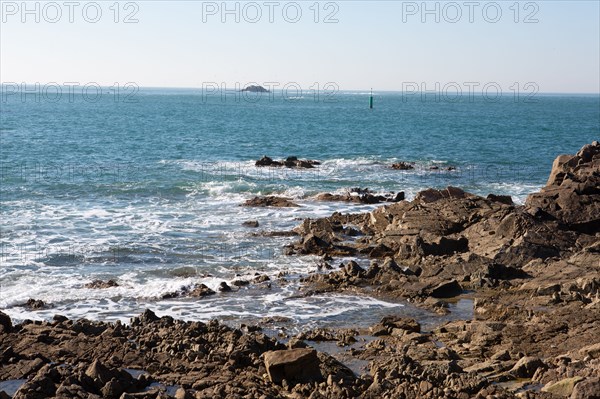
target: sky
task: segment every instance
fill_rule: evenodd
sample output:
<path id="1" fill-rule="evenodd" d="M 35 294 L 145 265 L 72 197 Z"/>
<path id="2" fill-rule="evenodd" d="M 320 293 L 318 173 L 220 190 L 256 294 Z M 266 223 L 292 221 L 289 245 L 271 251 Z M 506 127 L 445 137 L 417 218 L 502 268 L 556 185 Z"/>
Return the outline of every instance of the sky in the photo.
<path id="1" fill-rule="evenodd" d="M 306 89 L 333 84 L 341 90 L 426 90 L 481 89 L 492 84 L 507 91 L 558 93 L 600 93 L 600 1 L 431 1 L 267 1 L 245 2 L 167 1 L 83 1 L 27 2 L 2 0 L 0 30 L 0 81 L 34 84 L 67 83 L 111 85 L 133 83 L 141 87 L 189 87 L 193 88 L 224 83 L 227 87 L 244 86 L 253 83 L 283 88 L 293 84 Z"/>

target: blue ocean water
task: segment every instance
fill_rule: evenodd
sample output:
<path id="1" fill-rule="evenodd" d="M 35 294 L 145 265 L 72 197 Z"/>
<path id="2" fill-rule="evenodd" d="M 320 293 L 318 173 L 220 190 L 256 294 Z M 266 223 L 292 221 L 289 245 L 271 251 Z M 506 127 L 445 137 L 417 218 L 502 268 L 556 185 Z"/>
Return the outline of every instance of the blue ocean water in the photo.
<path id="1" fill-rule="evenodd" d="M 278 95 L 206 96 L 199 90 L 143 89 L 126 100 L 107 90 L 96 102 L 78 95 L 53 102 L 33 96 L 2 98 L 0 118 L 1 157 L 0 174 L 0 308 L 15 318 L 46 318 L 58 312 L 69 316 L 124 320 L 146 307 L 188 319 L 226 318 L 234 320 L 281 314 L 306 323 L 375 316 L 402 305 L 344 295 L 297 297 L 297 277 L 316 270 L 315 258 L 283 256 L 282 247 L 294 238 L 262 236 L 256 232 L 290 230 L 303 218 L 328 215 L 335 211 L 354 212 L 374 209 L 370 206 L 318 202 L 311 198 L 318 192 L 341 192 L 351 187 L 367 187 L 378 192 L 405 191 L 409 199 L 423 188 L 454 185 L 478 194 L 509 194 L 518 202 L 545 184 L 553 159 L 560 153 L 575 153 L 581 146 L 600 137 L 600 96 L 537 95 L 532 103 L 506 95 L 495 101 L 478 96 L 457 101 L 391 93 L 375 93 L 375 110 L 368 109 L 368 92 L 339 92 L 332 99 L 310 95 L 287 100 Z M 163 294 L 201 282 L 215 289 L 221 281 L 254 277 L 257 272 L 272 277 L 271 287 L 257 286 L 200 300 L 160 299 Z M 320 160 L 323 164 L 312 170 L 256 168 L 253 162 L 264 155 L 279 159 L 291 156 Z M 245 200 L 264 193 L 289 196 L 302 206 L 294 209 L 257 209 L 238 206 Z M 103 291 L 83 287 L 93 279 L 115 279 L 120 285 Z M 42 299 L 54 308 L 32 312 L 19 305 L 30 298 Z M 388 167 L 395 161 L 415 162 L 415 170 L 398 172 Z M 243 220 L 259 220 L 259 229 L 241 227 Z"/>

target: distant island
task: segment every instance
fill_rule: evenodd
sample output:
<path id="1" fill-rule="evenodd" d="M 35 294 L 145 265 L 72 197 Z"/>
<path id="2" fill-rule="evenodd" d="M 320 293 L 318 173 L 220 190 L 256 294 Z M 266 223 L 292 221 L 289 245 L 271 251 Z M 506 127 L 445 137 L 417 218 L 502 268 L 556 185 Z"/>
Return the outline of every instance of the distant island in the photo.
<path id="1" fill-rule="evenodd" d="M 257 85 L 250 85 L 240 91 L 242 92 L 248 92 L 265 93 L 269 93 L 270 91 L 261 86 Z"/>

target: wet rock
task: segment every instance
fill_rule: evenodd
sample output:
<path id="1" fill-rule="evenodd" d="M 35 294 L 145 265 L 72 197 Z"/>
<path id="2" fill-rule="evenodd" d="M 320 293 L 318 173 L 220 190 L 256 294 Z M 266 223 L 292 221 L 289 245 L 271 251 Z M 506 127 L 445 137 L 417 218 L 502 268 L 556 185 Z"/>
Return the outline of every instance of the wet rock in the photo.
<path id="1" fill-rule="evenodd" d="M 255 207 L 298 207 L 298 205 L 286 198 L 281 197 L 269 196 L 263 197 L 255 197 L 252 199 L 246 201 L 242 206 Z"/>
<path id="2" fill-rule="evenodd" d="M 279 384 L 286 380 L 288 383 L 293 382 L 306 382 L 321 381 L 323 378 L 320 371 L 317 353 L 314 349 L 289 349 L 287 350 L 272 351 L 264 353 L 264 362 L 270 381 Z"/>
<path id="3" fill-rule="evenodd" d="M 95 280 L 91 282 L 84 285 L 85 288 L 94 289 L 103 289 L 115 287 L 118 287 L 119 285 L 115 280 L 111 279 L 110 279 L 106 281 L 100 280 Z"/>
<path id="4" fill-rule="evenodd" d="M 37 310 L 44 309 L 48 307 L 49 307 L 44 301 L 31 298 L 21 306 L 31 310 Z"/>
<path id="5" fill-rule="evenodd" d="M 328 201 L 332 202 L 336 201 L 341 202 L 351 202 L 363 204 L 374 204 L 390 202 L 395 203 L 404 200 L 405 196 L 404 192 L 380 194 L 380 195 L 374 193 L 367 188 L 364 189 L 360 188 L 351 188 L 344 194 L 321 193 L 313 197 L 317 200 L 322 201 Z"/>
<path id="6" fill-rule="evenodd" d="M 262 283 L 270 281 L 270 277 L 268 275 L 264 274 L 263 275 L 259 275 L 254 278 L 254 282 L 257 283 Z"/>
<path id="7" fill-rule="evenodd" d="M 259 226 L 259 222 L 255 220 L 247 220 L 249 221 L 245 221 L 241 224 L 245 227 L 256 228 L 260 227 Z"/>
<path id="8" fill-rule="evenodd" d="M 200 298 L 215 294 L 215 291 L 214 291 L 204 284 L 198 284 L 190 291 L 188 295 L 191 297 Z"/>
<path id="9" fill-rule="evenodd" d="M 260 160 L 255 161 L 255 166 L 260 167 L 282 167 L 284 166 L 288 168 L 313 169 L 316 165 L 320 165 L 320 162 L 315 160 L 302 160 L 292 156 L 280 161 L 276 161 L 269 157 L 264 156 Z"/>
<path id="10" fill-rule="evenodd" d="M 4 313 L 0 311 L 0 333 L 7 333 L 11 331 L 12 329 L 12 322 L 10 317 Z"/>
<path id="11" fill-rule="evenodd" d="M 232 290 L 232 289 L 226 282 L 222 282 L 219 284 L 218 291 L 221 292 L 231 292 Z"/>
<path id="12" fill-rule="evenodd" d="M 399 162 L 392 164 L 391 168 L 397 170 L 413 170 L 414 168 L 413 164 L 406 162 Z"/>

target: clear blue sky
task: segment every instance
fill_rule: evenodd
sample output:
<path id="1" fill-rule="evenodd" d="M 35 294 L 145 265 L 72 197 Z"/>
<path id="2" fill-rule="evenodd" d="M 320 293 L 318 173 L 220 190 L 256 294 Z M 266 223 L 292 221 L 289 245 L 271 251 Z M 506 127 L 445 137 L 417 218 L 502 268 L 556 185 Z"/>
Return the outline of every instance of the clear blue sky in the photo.
<path id="1" fill-rule="evenodd" d="M 5 82 L 96 82 L 103 84 L 134 82 L 140 86 L 163 87 L 201 87 L 203 82 L 225 82 L 232 87 L 234 83 L 297 82 L 303 89 L 318 83 L 336 82 L 342 90 L 401 90 L 405 82 L 427 83 L 427 88 L 434 88 L 434 83 L 497 82 L 505 91 L 514 83 L 536 82 L 541 92 L 595 93 L 600 92 L 600 1 L 543 1 L 519 3 L 519 15 L 515 16 L 514 1 L 499 1 L 502 15 L 496 23 L 488 22 L 495 18 L 495 7 L 488 6 L 485 16 L 482 8 L 492 2 L 482 1 L 472 10 L 457 0 L 462 17 L 455 23 L 457 9 L 438 1 L 440 22 L 435 21 L 436 14 L 422 15 L 421 2 L 381 1 L 337 1 L 336 23 L 324 24 L 323 19 L 336 8 L 319 1 L 319 23 L 314 22 L 313 1 L 299 2 L 302 12 L 299 22 L 291 23 L 284 19 L 283 7 L 292 2 L 279 1 L 273 12 L 274 23 L 269 22 L 269 7 L 257 1 L 263 16 L 258 23 L 251 23 L 244 18 L 244 2 L 239 3 L 240 22 L 236 24 L 234 14 L 227 15 L 223 24 L 221 2 L 181 1 L 136 1 L 137 9 L 120 2 L 119 23 L 114 23 L 113 1 L 100 2 L 102 15 L 97 23 L 86 22 L 81 8 L 89 2 L 83 0 L 73 13 L 74 23 L 69 22 L 68 8 L 60 1 L 62 16 L 55 24 L 45 20 L 55 18 L 55 10 L 48 8 L 45 16 L 40 2 L 40 22 L 36 24 L 33 13 L 22 23 L 21 1 L 3 2 L 0 32 L 0 81 Z M 133 10 L 139 22 L 128 24 L 121 22 Z M 537 23 L 524 23 L 524 19 L 533 12 Z M 246 17 L 255 18 L 257 9 L 248 7 Z M 294 19 L 294 7 L 288 6 L 287 18 Z M 94 9 L 87 8 L 88 18 L 94 19 Z M 437 2 L 429 2 L 426 6 L 433 10 Z M 469 22 L 469 10 L 475 22 Z M 234 8 L 236 3 L 230 2 L 227 7 Z"/>

